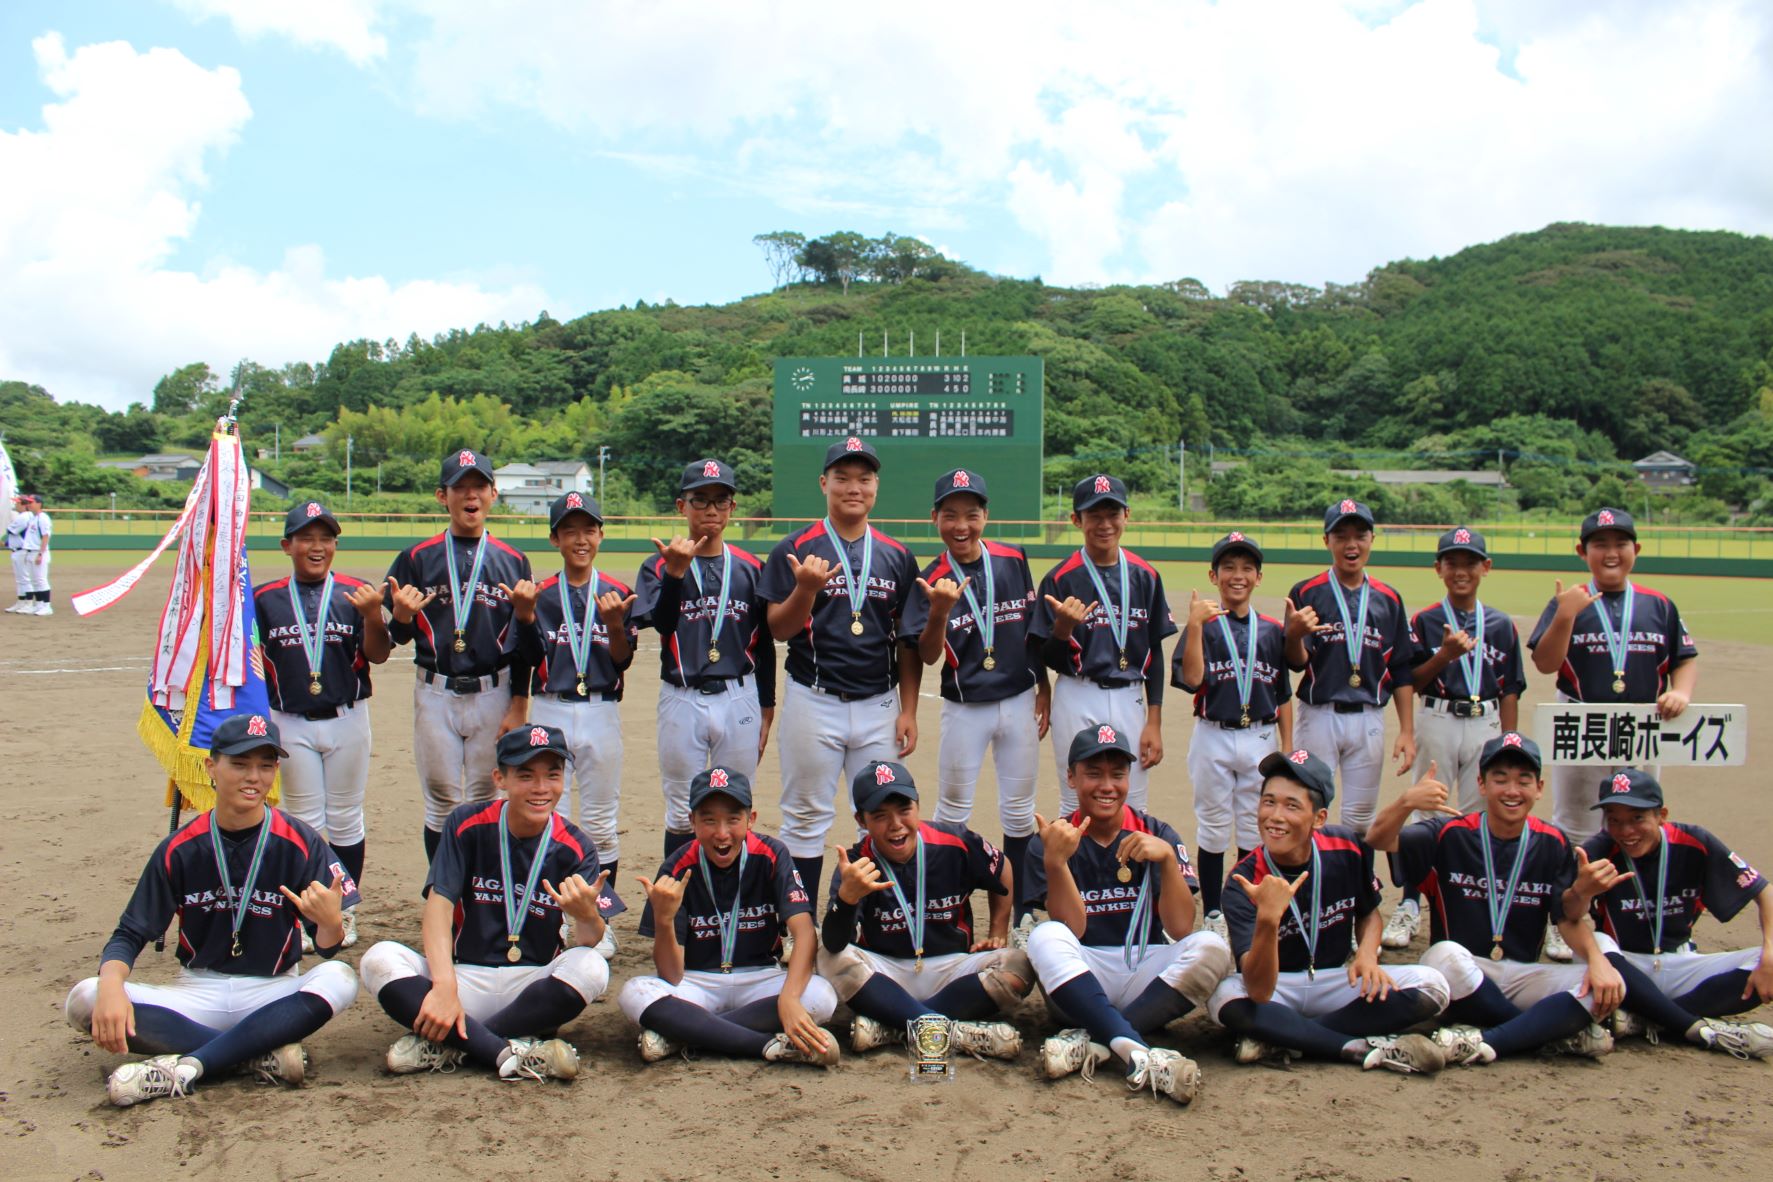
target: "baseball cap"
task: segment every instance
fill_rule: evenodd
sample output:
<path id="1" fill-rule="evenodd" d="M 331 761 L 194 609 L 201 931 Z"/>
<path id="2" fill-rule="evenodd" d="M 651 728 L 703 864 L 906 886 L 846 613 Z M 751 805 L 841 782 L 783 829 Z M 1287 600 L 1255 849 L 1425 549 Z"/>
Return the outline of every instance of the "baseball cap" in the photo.
<path id="1" fill-rule="evenodd" d="M 1210 557 L 1210 567 L 1216 569 L 1224 557 L 1229 553 L 1237 551 L 1247 552 L 1253 559 L 1260 570 L 1263 560 L 1263 552 L 1255 541 L 1239 531 L 1232 531 L 1213 545 Z"/>
<path id="2" fill-rule="evenodd" d="M 959 468 L 941 475 L 935 483 L 933 505 L 939 506 L 944 499 L 957 492 L 969 493 L 977 497 L 981 503 L 988 503 L 988 495 L 986 481 L 982 474 L 965 468 Z"/>
<path id="3" fill-rule="evenodd" d="M 493 467 L 488 457 L 474 450 L 464 448 L 445 458 L 441 466 L 440 487 L 452 487 L 470 473 L 478 473 L 490 483 L 495 482 Z"/>
<path id="4" fill-rule="evenodd" d="M 852 780 L 852 797 L 857 810 L 865 814 L 879 808 L 889 799 L 896 796 L 915 801 L 920 799 L 910 771 L 902 763 L 876 760 L 868 764 Z"/>
<path id="5" fill-rule="evenodd" d="M 837 463 L 850 459 L 861 460 L 877 471 L 881 468 L 880 457 L 870 442 L 858 436 L 849 436 L 830 445 L 826 453 L 822 471 L 827 470 Z"/>
<path id="6" fill-rule="evenodd" d="M 1325 809 L 1333 801 L 1335 794 L 1334 775 L 1326 763 L 1301 747 L 1289 753 L 1271 752 L 1259 763 L 1258 772 L 1265 779 L 1277 775 L 1291 779 L 1317 795 Z"/>
<path id="7" fill-rule="evenodd" d="M 341 533 L 341 527 L 335 516 L 320 502 L 310 500 L 296 503 L 286 515 L 283 537 L 289 538 L 306 526 L 318 522 L 327 525 L 335 536 Z"/>
<path id="8" fill-rule="evenodd" d="M 1647 809 L 1662 808 L 1664 804 L 1663 791 L 1658 781 L 1646 772 L 1633 768 L 1625 768 L 1600 783 L 1599 800 L 1590 810 L 1597 810 L 1609 805 L 1622 805 L 1634 808 Z"/>
<path id="9" fill-rule="evenodd" d="M 521 766 L 540 754 L 551 753 L 562 756 L 566 762 L 572 762 L 572 755 L 563 733 L 559 728 L 537 724 L 514 728 L 499 739 L 496 746 L 496 761 L 502 767 Z"/>
<path id="10" fill-rule="evenodd" d="M 723 795 L 731 799 L 742 808 L 750 809 L 753 802 L 749 778 L 744 773 L 717 765 L 700 772 L 689 784 L 688 808 L 692 811 L 712 795 Z"/>
<path id="11" fill-rule="evenodd" d="M 1324 532 L 1327 534 L 1333 531 L 1341 522 L 1350 517 L 1358 519 L 1370 529 L 1375 528 L 1375 519 L 1371 509 L 1363 503 L 1346 498 L 1327 506 L 1324 518 Z"/>
<path id="12" fill-rule="evenodd" d="M 1073 512 L 1078 513 L 1104 503 L 1114 503 L 1126 508 L 1129 504 L 1128 490 L 1119 478 L 1105 474 L 1097 474 L 1078 481 L 1073 490 Z"/>
<path id="13" fill-rule="evenodd" d="M 735 473 L 731 467 L 720 460 L 709 458 L 695 461 L 685 466 L 680 486 L 680 492 L 686 492 L 699 488 L 715 485 L 724 486 L 736 492 L 737 486 Z"/>
<path id="14" fill-rule="evenodd" d="M 1452 552 L 1467 552 L 1482 558 L 1488 558 L 1486 540 L 1482 534 L 1467 527 L 1461 526 L 1442 534 L 1438 540 L 1436 558 Z"/>
<path id="15" fill-rule="evenodd" d="M 1107 752 L 1117 752 L 1124 755 L 1130 760 L 1137 757 L 1128 739 L 1110 724 L 1089 724 L 1077 732 L 1070 743 L 1067 760 L 1068 767 Z"/>
<path id="16" fill-rule="evenodd" d="M 280 758 L 288 758 L 288 753 L 281 745 L 280 731 L 276 723 L 263 714 L 234 714 L 221 722 L 212 733 L 210 755 L 236 755 L 268 747 L 276 751 Z"/>
<path id="17" fill-rule="evenodd" d="M 1535 741 L 1516 731 L 1510 731 L 1488 740 L 1481 749 L 1478 767 L 1481 774 L 1500 758 L 1510 754 L 1529 763 L 1536 774 L 1543 768 L 1540 748 Z"/>
<path id="18" fill-rule="evenodd" d="M 569 491 L 551 503 L 549 515 L 549 527 L 551 534 L 570 513 L 579 512 L 589 516 L 597 525 L 603 525 L 603 520 L 600 504 L 596 499 L 576 491 Z"/>
<path id="19" fill-rule="evenodd" d="M 1593 534 L 1607 530 L 1618 531 L 1635 541 L 1637 537 L 1634 519 L 1627 510 L 1603 507 L 1584 519 L 1580 528 L 1580 541 L 1586 543 Z"/>

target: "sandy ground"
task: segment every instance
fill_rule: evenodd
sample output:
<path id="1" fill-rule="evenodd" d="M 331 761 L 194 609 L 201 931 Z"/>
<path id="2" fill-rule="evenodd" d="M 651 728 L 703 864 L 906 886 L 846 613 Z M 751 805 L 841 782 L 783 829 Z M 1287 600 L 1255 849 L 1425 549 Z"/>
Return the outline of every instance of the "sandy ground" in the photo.
<path id="1" fill-rule="evenodd" d="M 152 575 L 120 607 L 83 621 L 62 605 L 49 620 L 6 616 L 0 624 L 0 777 L 0 868 L 12 906 L 0 918 L 0 1176 L 20 1179 L 165 1177 L 170 1166 L 213 1175 L 276 1178 L 524 1177 L 557 1163 L 584 1177 L 647 1180 L 709 1176 L 883 1180 L 966 1177 L 1308 1179 L 1764 1177 L 1773 1161 L 1773 1068 L 1679 1047 L 1627 1043 L 1606 1060 L 1521 1060 L 1419 1080 L 1331 1064 L 1236 1068 L 1226 1035 L 1195 1015 L 1171 1029 L 1169 1042 L 1203 1064 L 1205 1089 L 1189 1110 L 1125 1092 L 1115 1079 L 1037 1081 L 1032 1050 L 1014 1064 L 962 1062 L 957 1086 L 911 1086 L 899 1054 L 850 1057 L 834 1071 L 716 1060 L 641 1065 L 628 1024 L 606 999 L 565 1030 L 582 1051 L 584 1072 L 573 1086 L 510 1086 L 475 1073 L 390 1078 L 380 1060 L 397 1031 L 368 996 L 310 1041 L 314 1072 L 299 1092 L 232 1080 L 205 1085 L 193 1097 L 116 1111 L 104 1103 L 102 1077 L 119 1061 L 64 1025 L 60 1006 L 71 983 L 89 974 L 147 854 L 166 827 L 158 770 L 133 732 L 145 674 L 148 629 L 164 598 L 164 574 Z M 417 942 L 421 810 L 411 765 L 410 671 L 401 654 L 376 677 L 368 871 L 357 956 L 378 937 Z M 656 649 L 638 659 L 626 705 L 625 871 L 650 871 L 661 837 L 651 714 L 656 695 Z M 1718 829 L 1752 860 L 1773 864 L 1773 798 L 1754 789 L 1757 772 L 1747 768 L 1671 776 L 1677 815 Z M 1759 678 L 1773 652 L 1705 637 L 1701 700 L 1765 703 Z M 1185 753 L 1190 720 L 1173 706 L 1165 723 L 1167 758 L 1153 778 L 1153 810 L 1193 836 Z M 926 696 L 914 773 L 933 782 L 939 700 Z M 627 917 L 610 991 L 651 964 Z M 1755 942 L 1752 918 L 1699 929 L 1705 950 Z M 87 587 L 119 568 L 60 563 L 58 587 Z M 773 831 L 774 746 L 761 772 L 760 826 Z M 995 795 L 988 777 L 978 793 L 977 827 L 996 838 Z M 137 966 L 143 979 L 166 979 L 176 962 L 148 949 Z M 1041 803 L 1050 811 L 1057 797 L 1050 761 L 1042 759 Z M 1044 1028 L 1044 1013 L 1028 1005 L 1023 1025 Z"/>

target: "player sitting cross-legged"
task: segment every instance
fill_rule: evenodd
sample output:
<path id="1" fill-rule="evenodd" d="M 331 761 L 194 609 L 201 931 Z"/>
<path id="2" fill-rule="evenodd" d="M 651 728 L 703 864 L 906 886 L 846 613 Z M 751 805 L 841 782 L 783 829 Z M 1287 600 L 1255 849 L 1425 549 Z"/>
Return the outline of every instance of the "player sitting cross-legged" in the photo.
<path id="1" fill-rule="evenodd" d="M 1149 1046 L 1148 1036 L 1206 1002 L 1233 965 L 1226 941 L 1207 931 L 1194 933 L 1193 873 L 1179 838 L 1171 826 L 1127 805 L 1129 774 L 1136 757 L 1126 737 L 1111 725 L 1097 724 L 1076 732 L 1068 751 L 1068 778 L 1079 807 L 1070 817 L 1049 822 L 1042 819 L 1030 853 L 1023 902 L 1045 909 L 1052 918 L 1033 929 L 1026 949 L 1051 1008 L 1067 1021 L 1082 1023 L 1046 1040 L 1041 1051 L 1042 1074 L 1057 1079 L 1081 1069 L 1087 1077 L 1112 1056 L 1122 1063 L 1128 1085 L 1188 1104 L 1199 1090 L 1200 1071 L 1194 1062 L 1173 1050 Z"/>
<path id="2" fill-rule="evenodd" d="M 578 1070 L 577 1051 L 553 1034 L 604 993 L 608 982 L 608 963 L 595 951 L 609 918 L 625 909 L 608 887 L 597 849 L 586 834 L 555 811 L 565 788 L 570 749 L 558 728 L 530 724 L 508 733 L 496 744 L 495 787 L 505 798 L 458 806 L 447 817 L 426 883 L 422 953 L 391 941 L 378 942 L 362 958 L 363 977 L 388 1015 L 414 1032 L 399 1039 L 386 1053 L 391 1073 L 450 1070 L 465 1059 L 506 1079 L 574 1079 Z M 562 916 L 572 918 L 573 948 L 562 948 Z"/>
<path id="3" fill-rule="evenodd" d="M 618 998 L 623 1013 L 640 1028 L 639 1047 L 645 1061 L 659 1061 L 681 1048 L 770 1061 L 834 1065 L 840 1058 L 836 1040 L 820 1026 L 835 1012 L 837 998 L 829 983 L 814 974 L 816 940 L 809 899 L 786 846 L 776 839 L 755 832 L 750 780 L 737 770 L 715 764 L 692 779 L 688 799 L 693 839 L 671 855 L 654 879 L 638 878 L 649 898 L 636 933 L 652 938 L 655 974 L 629 979 Z M 784 929 L 795 939 L 786 970 L 777 963 Z"/>
<path id="4" fill-rule="evenodd" d="M 307 1061 L 300 1042 L 350 1005 L 358 982 L 348 965 L 330 959 L 343 944 L 342 909 L 358 902 L 358 891 L 336 855 L 312 829 L 264 803 L 284 753 L 276 724 L 260 714 L 227 718 L 215 730 L 206 766 L 215 788 L 216 805 L 164 839 L 156 849 L 102 955 L 98 976 L 79 981 L 66 998 L 66 1019 L 106 1051 L 149 1053 L 153 1058 L 121 1065 L 108 1078 L 108 1099 L 118 1107 L 187 1093 L 196 1081 L 242 1065 L 269 1081 L 301 1084 Z M 135 957 L 177 915 L 179 975 L 169 985 L 149 985 L 130 980 Z M 315 924 L 317 952 L 327 962 L 300 973 L 302 919 Z"/>
<path id="5" fill-rule="evenodd" d="M 1256 815 L 1262 844 L 1238 863 L 1223 895 L 1231 946 L 1241 971 L 1220 983 L 1207 1008 L 1214 1019 L 1239 1034 L 1238 1062 L 1255 1062 L 1272 1048 L 1404 1073 L 1433 1073 L 1445 1065 L 1445 1054 L 1431 1038 L 1402 1032 L 1441 1013 L 1448 1001 L 1448 985 L 1439 971 L 1421 966 L 1379 966 L 1381 896 L 1372 849 L 1349 828 L 1325 826 L 1335 776 L 1324 762 L 1304 750 L 1270 754 L 1259 765 L 1262 782 Z"/>
<path id="6" fill-rule="evenodd" d="M 904 1038 L 908 1023 L 929 1012 L 955 1019 L 952 1036 L 955 1049 L 981 1056 L 1013 1060 L 1020 1052 L 1021 1036 L 1010 1023 L 982 1021 L 1026 997 L 1035 980 L 1026 953 L 1007 948 L 1014 874 L 1005 855 L 964 825 L 922 822 L 916 785 L 904 765 L 881 761 L 862 769 L 852 784 L 857 822 L 867 835 L 850 848 L 837 847 L 838 870 L 832 880 L 819 957 L 820 972 L 855 1013 L 851 1044 L 858 1053 Z M 988 931 L 975 940 L 971 901 L 974 889 L 988 892 Z"/>

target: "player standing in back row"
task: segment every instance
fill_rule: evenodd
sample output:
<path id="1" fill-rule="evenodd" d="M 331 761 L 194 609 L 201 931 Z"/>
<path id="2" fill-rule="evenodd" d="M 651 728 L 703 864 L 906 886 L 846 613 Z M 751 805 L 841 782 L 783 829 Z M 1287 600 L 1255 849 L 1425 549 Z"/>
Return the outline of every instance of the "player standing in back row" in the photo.
<path id="1" fill-rule="evenodd" d="M 1042 643 L 1042 662 L 1061 675 L 1053 691 L 1050 725 L 1061 792 L 1061 812 L 1069 816 L 1078 806 L 1068 779 L 1068 744 L 1086 725 L 1111 724 L 1119 734 L 1139 736 L 1136 761 L 1129 771 L 1129 804 L 1142 812 L 1147 806 L 1147 774 L 1162 759 L 1161 714 L 1165 672 L 1161 648 L 1163 639 L 1177 632 L 1157 570 L 1119 544 L 1128 520 L 1128 492 L 1120 479 L 1099 473 L 1074 486 L 1072 522 L 1083 533 L 1084 546 L 1043 578 L 1029 634 Z"/>
<path id="2" fill-rule="evenodd" d="M 914 648 L 899 646 L 900 620 L 919 569 L 908 549 L 871 526 L 868 517 L 878 495 L 880 459 L 868 441 L 852 436 L 829 447 L 820 484 L 828 505 L 824 520 L 780 541 L 771 552 L 759 589 L 775 639 L 789 642 L 781 738 L 782 822 L 780 833 L 816 910 L 824 844 L 835 815 L 835 797 L 862 768 L 877 760 L 899 760 L 916 748 L 916 712 L 922 665 Z"/>

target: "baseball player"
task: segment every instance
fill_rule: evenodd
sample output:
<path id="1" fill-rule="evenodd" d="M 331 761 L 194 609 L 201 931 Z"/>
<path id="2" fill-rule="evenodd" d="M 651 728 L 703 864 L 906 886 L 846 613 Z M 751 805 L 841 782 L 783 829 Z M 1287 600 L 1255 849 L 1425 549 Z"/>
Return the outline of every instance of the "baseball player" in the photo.
<path id="1" fill-rule="evenodd" d="M 116 1068 L 108 1078 L 108 1097 L 117 1107 L 188 1093 L 196 1081 L 239 1065 L 270 1082 L 302 1083 L 308 1061 L 300 1043 L 355 1000 L 358 979 L 346 963 L 332 960 L 343 941 L 342 910 L 358 902 L 358 890 L 340 861 L 313 828 L 265 804 L 284 752 L 276 723 L 261 714 L 240 714 L 217 725 L 205 765 L 215 787 L 216 805 L 159 842 L 102 954 L 99 975 L 76 983 L 65 1001 L 65 1018 L 104 1050 L 152 1055 Z M 176 914 L 179 924 L 176 953 L 181 969 L 171 984 L 155 985 L 130 980 L 135 959 Z M 301 973 L 299 932 L 301 920 L 314 924 L 321 965 Z"/>
<path id="2" fill-rule="evenodd" d="M 870 762 L 909 756 L 917 742 L 916 708 L 923 667 L 915 648 L 898 644 L 901 617 L 919 569 L 905 546 L 871 526 L 868 517 L 878 493 L 880 459 L 869 441 L 852 436 L 829 447 L 820 483 L 828 504 L 826 519 L 778 542 L 766 563 L 759 591 L 774 638 L 788 643 L 780 752 L 782 779 L 782 842 L 789 849 L 814 904 L 823 866 L 823 845 L 834 819 L 836 793 Z"/>
<path id="3" fill-rule="evenodd" d="M 1405 1073 L 1432 1074 L 1445 1065 L 1445 1053 L 1434 1041 L 1419 1034 L 1399 1033 L 1439 1015 L 1449 1002 L 1447 980 L 1431 967 L 1379 965 L 1380 893 L 1372 848 L 1349 828 L 1326 826 L 1335 780 L 1327 765 L 1305 750 L 1265 755 L 1259 768 L 1261 845 L 1239 861 L 1224 894 L 1231 947 L 1240 971 L 1221 982 L 1207 1006 L 1211 1018 L 1241 1035 L 1236 1056 L 1239 1062 L 1256 1062 L 1273 1048 Z"/>
<path id="4" fill-rule="evenodd" d="M 528 707 L 529 679 L 510 676 L 515 646 L 511 589 L 531 578 L 530 562 L 522 553 L 488 535 L 485 516 L 497 498 L 491 461 L 466 447 L 444 459 L 435 498 L 449 513 L 448 529 L 399 553 L 387 574 L 392 639 L 398 644 L 414 643 L 414 756 L 424 798 L 426 857 L 435 855 L 445 817 L 458 804 L 489 799 L 493 792 L 494 747 L 499 736 L 524 721 Z"/>
<path id="5" fill-rule="evenodd" d="M 686 465 L 675 505 L 686 521 L 686 537 L 654 541 L 660 552 L 642 564 L 636 582 L 635 620 L 652 626 L 661 638 L 661 680 L 657 711 L 657 749 L 665 806 L 665 857 L 690 840 L 687 799 L 690 778 L 714 763 L 754 776 L 775 716 L 775 644 L 766 621 L 767 605 L 759 596 L 763 562 L 723 538 L 735 506 L 737 482 L 732 467 L 711 457 Z"/>
<path id="6" fill-rule="evenodd" d="M 43 616 L 54 615 L 49 582 L 51 555 L 52 520 L 43 507 L 41 499 L 37 494 L 28 494 L 28 508 L 32 515 L 32 525 L 26 535 L 27 552 L 33 551 L 28 566 L 31 582 L 30 593 L 37 606 L 32 614 Z"/>
<path id="7" fill-rule="evenodd" d="M 880 761 L 861 771 L 852 787 L 857 823 L 867 835 L 847 850 L 839 845 L 818 959 L 819 970 L 853 1012 L 852 1047 L 858 1053 L 904 1039 L 908 1023 L 929 1012 L 955 1019 L 951 1035 L 955 1049 L 984 1057 L 1013 1059 L 1020 1053 L 1021 1035 L 1010 1023 L 984 1021 L 1028 995 L 1035 979 L 1026 953 L 1007 947 L 1014 873 L 1002 853 L 964 825 L 920 821 L 917 787 L 904 765 Z M 974 890 L 988 892 L 988 931 L 975 940 L 971 901 Z"/>
<path id="8" fill-rule="evenodd" d="M 1432 906 L 1432 944 L 1420 962 L 1445 976 L 1452 1000 L 1445 1014 L 1453 1023 L 1434 1034 L 1451 1064 L 1484 1064 L 1500 1057 L 1546 1048 L 1595 1058 L 1612 1050 L 1612 1037 L 1596 1023 L 1625 1001 L 1628 986 L 1604 953 L 1616 947 L 1581 919 L 1567 919 L 1563 897 L 1578 875 L 1571 844 L 1561 830 L 1530 815 L 1542 791 L 1540 751 L 1534 742 L 1511 730 L 1487 742 L 1480 757 L 1479 790 L 1485 811 L 1461 815 L 1447 804 L 1448 788 L 1430 773 L 1380 812 L 1365 836 L 1374 849 L 1396 853 L 1405 880 L 1417 883 Z M 1583 964 L 1537 964 L 1547 927 L 1555 921 Z M 1408 824 L 1412 812 L 1441 814 Z"/>
<path id="9" fill-rule="evenodd" d="M 393 1073 L 450 1070 L 465 1059 L 506 1079 L 574 1079 L 579 1065 L 576 1049 L 552 1034 L 603 994 L 608 984 L 608 963 L 595 951 L 608 919 L 625 909 L 608 885 L 609 874 L 588 834 L 556 813 L 572 754 L 566 736 L 556 727 L 530 723 L 498 739 L 494 783 L 504 799 L 464 803 L 450 813 L 423 889 L 422 952 L 388 940 L 373 945 L 362 958 L 363 979 L 390 1018 L 414 1032 L 401 1037 L 387 1052 L 386 1067 Z M 564 917 L 572 919 L 573 947 L 563 945 Z"/>
<path id="10" fill-rule="evenodd" d="M 1100 474 L 1080 480 L 1073 489 L 1072 523 L 1083 533 L 1084 545 L 1041 579 L 1030 635 L 1042 644 L 1041 660 L 1060 675 L 1052 694 L 1050 727 L 1061 793 L 1061 811 L 1069 815 L 1078 805 L 1069 783 L 1067 756 L 1061 746 L 1087 724 L 1109 723 L 1118 734 L 1139 734 L 1137 763 L 1129 770 L 1129 803 L 1139 811 L 1147 806 L 1147 773 L 1162 760 L 1161 712 L 1164 684 L 1162 641 L 1177 631 L 1156 569 L 1119 544 L 1128 520 L 1128 492 L 1118 477 Z"/>
<path id="11" fill-rule="evenodd" d="M 638 630 L 630 615 L 637 598 L 626 584 L 596 570 L 595 561 L 604 535 L 600 503 L 578 492 L 567 492 L 550 505 L 550 538 L 561 554 L 564 570 L 537 585 L 520 582 L 509 589 L 517 628 L 517 667 L 532 669 L 529 722 L 557 728 L 566 735 L 577 792 L 576 822 L 589 834 L 612 878 L 617 873 L 619 856 L 618 818 L 623 747 L 618 708 L 624 689 L 624 674 L 632 663 Z M 613 954 L 613 940 L 605 950 Z"/>
<path id="12" fill-rule="evenodd" d="M 1517 730 L 1519 695 L 1527 688 L 1519 636 L 1509 613 L 1488 607 L 1478 598 L 1479 584 L 1492 567 L 1483 535 L 1464 526 L 1443 533 L 1438 542 L 1435 569 L 1448 592 L 1441 601 L 1415 613 L 1409 628 L 1416 653 L 1412 681 L 1417 697 L 1415 776 L 1423 778 L 1432 762 L 1456 792 L 1459 810 L 1470 813 L 1478 808 L 1477 763 L 1484 744 L 1504 731 Z M 1405 904 L 1393 912 L 1382 935 L 1385 948 L 1406 948 L 1417 934 L 1420 898 L 1413 886 L 1405 886 Z"/>
<path id="13" fill-rule="evenodd" d="M 1227 932 L 1221 901 L 1225 879 L 1224 854 L 1236 843 L 1237 861 L 1243 860 L 1259 843 L 1257 820 L 1262 778 L 1257 769 L 1268 754 L 1292 748 L 1293 713 L 1282 622 L 1254 611 L 1250 600 L 1262 579 L 1263 554 L 1257 542 L 1235 530 L 1212 546 L 1208 576 L 1220 599 L 1203 599 L 1191 592 L 1187 621 L 1171 662 L 1171 684 L 1193 694 L 1195 719 L 1187 759 L 1197 821 L 1196 855 L 1205 927 L 1225 939 Z"/>
<path id="14" fill-rule="evenodd" d="M 1173 1050 L 1150 1046 L 1147 1037 L 1206 1001 L 1233 965 L 1226 941 L 1208 931 L 1193 932 L 1195 880 L 1184 847 L 1172 827 L 1128 805 L 1132 767 L 1138 760 L 1127 740 L 1110 724 L 1094 724 L 1075 733 L 1068 750 L 1068 777 L 1079 808 L 1066 819 L 1036 821 L 1040 829 L 1029 851 L 1029 876 L 1022 888 L 1024 900 L 1053 917 L 1032 929 L 1026 951 L 1052 1010 L 1065 1022 L 1081 1024 L 1044 1040 L 1040 1071 L 1051 1080 L 1082 1070 L 1087 1077 L 1111 1057 L 1121 1061 L 1129 1089 L 1146 1089 L 1186 1105 L 1198 1092 L 1201 1074 L 1195 1063 Z"/>
<path id="15" fill-rule="evenodd" d="M 631 978 L 620 991 L 619 1006 L 638 1027 L 642 1060 L 655 1062 L 684 1047 L 768 1061 L 835 1065 L 840 1055 L 835 1039 L 820 1026 L 834 1013 L 837 997 L 829 983 L 814 974 L 816 938 L 810 902 L 785 844 L 754 831 L 751 786 L 744 773 L 716 765 L 697 774 L 690 784 L 689 801 L 693 839 L 667 859 L 655 879 L 636 876 L 649 897 L 637 931 L 653 940 L 654 975 Z M 785 928 L 795 939 L 786 970 L 777 963 Z"/>
<path id="16" fill-rule="evenodd" d="M 942 722 L 938 754 L 939 792 L 935 822 L 965 826 L 970 823 L 976 783 L 988 749 L 993 757 L 1005 854 L 1018 877 L 1032 836 L 1039 743 L 1045 736 L 1051 704 L 1045 669 L 1029 642 L 1029 622 L 1035 600 L 1034 583 L 1025 553 L 1019 548 L 986 540 L 988 493 L 984 476 L 964 467 L 944 474 L 936 481 L 932 519 L 944 544 L 943 554 L 925 568 L 910 596 L 902 626 L 906 644 L 915 644 L 924 664 L 941 663 Z"/>
<path id="17" fill-rule="evenodd" d="M 1607 954 L 1628 984 L 1631 1008 L 1613 1014 L 1614 1036 L 1643 1032 L 1649 1026 L 1681 1034 L 1688 1041 L 1741 1057 L 1763 1058 L 1773 1052 L 1773 1030 L 1764 1024 L 1723 1022 L 1720 1017 L 1742 1013 L 1773 999 L 1773 903 L 1764 877 L 1705 828 L 1670 822 L 1659 782 L 1641 770 L 1627 769 L 1601 781 L 1597 809 L 1603 812 L 1604 830 L 1576 849 L 1579 875 L 1564 900 L 1567 918 L 1577 918 L 1591 909 L 1596 926 L 1617 941 L 1620 951 Z M 1708 910 L 1725 923 L 1752 901 L 1756 905 L 1763 939 L 1758 947 L 1707 955 L 1693 950 L 1689 940 L 1700 913 Z"/>
<path id="18" fill-rule="evenodd" d="M 290 753 L 282 765 L 282 805 L 286 812 L 324 835 L 352 880 L 362 885 L 366 843 L 364 812 L 371 746 L 369 665 L 385 662 L 393 644 L 382 611 L 382 596 L 378 587 L 332 570 L 341 525 L 322 503 L 311 500 L 295 504 L 286 516 L 282 548 L 292 561 L 292 574 L 257 586 L 253 591 L 256 617 L 266 656 L 265 675 L 272 713 Z M 355 908 L 345 911 L 345 947 L 356 943 Z M 304 930 L 304 951 L 312 951 L 312 936 Z"/>
<path id="19" fill-rule="evenodd" d="M 25 538 L 33 520 L 27 494 L 19 493 L 13 497 L 12 512 L 6 523 L 5 540 L 15 582 L 16 602 L 5 609 L 8 614 L 36 614 L 38 601 L 33 593 L 30 560 L 25 548 Z"/>

